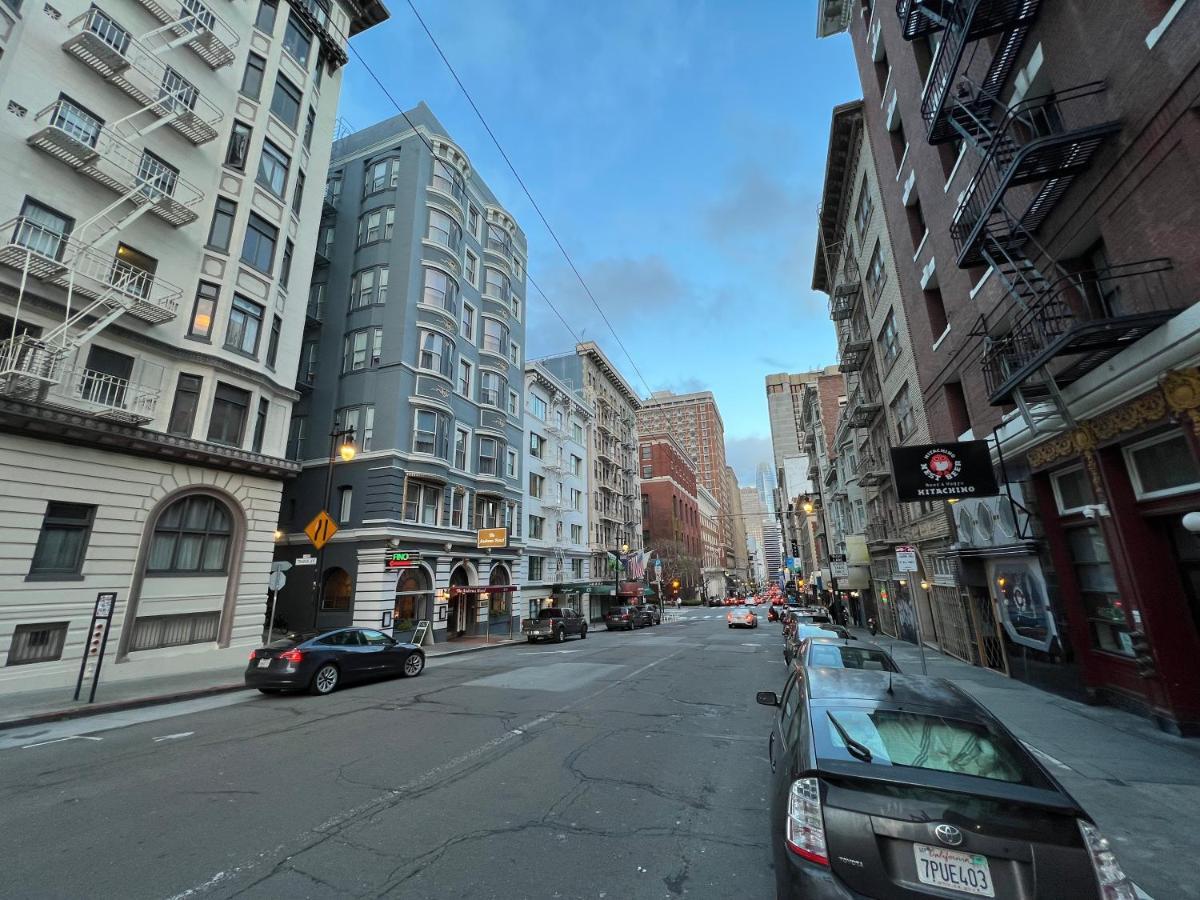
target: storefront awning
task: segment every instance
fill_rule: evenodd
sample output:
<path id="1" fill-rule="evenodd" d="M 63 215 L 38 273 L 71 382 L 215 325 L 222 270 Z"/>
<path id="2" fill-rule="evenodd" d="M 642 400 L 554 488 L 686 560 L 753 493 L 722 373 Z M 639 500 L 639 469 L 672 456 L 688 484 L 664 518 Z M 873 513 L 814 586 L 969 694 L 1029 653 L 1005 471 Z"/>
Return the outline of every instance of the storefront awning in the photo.
<path id="1" fill-rule="evenodd" d="M 593 582 L 581 581 L 556 584 L 551 587 L 554 593 L 596 593 L 596 589 L 603 586 Z"/>
<path id="2" fill-rule="evenodd" d="M 450 587 L 449 591 L 452 596 L 457 595 L 462 595 L 492 593 L 505 593 L 516 592 L 519 588 L 515 585 L 478 585 L 474 586 L 454 586 Z"/>

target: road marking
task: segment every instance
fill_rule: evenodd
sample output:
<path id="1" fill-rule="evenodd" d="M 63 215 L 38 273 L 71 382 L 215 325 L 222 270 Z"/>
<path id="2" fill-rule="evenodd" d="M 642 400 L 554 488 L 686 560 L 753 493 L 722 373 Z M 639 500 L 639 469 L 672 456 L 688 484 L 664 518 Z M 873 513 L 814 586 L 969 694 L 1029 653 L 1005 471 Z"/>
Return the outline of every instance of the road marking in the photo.
<path id="1" fill-rule="evenodd" d="M 70 736 L 38 742 L 31 744 L 22 746 L 22 749 L 28 749 L 79 739 L 93 741 L 102 741 L 102 738 L 82 735 L 72 735 Z"/>
<path id="2" fill-rule="evenodd" d="M 196 732 L 190 731 L 177 733 L 153 738 L 153 742 L 158 742 L 181 739 L 192 735 Z"/>

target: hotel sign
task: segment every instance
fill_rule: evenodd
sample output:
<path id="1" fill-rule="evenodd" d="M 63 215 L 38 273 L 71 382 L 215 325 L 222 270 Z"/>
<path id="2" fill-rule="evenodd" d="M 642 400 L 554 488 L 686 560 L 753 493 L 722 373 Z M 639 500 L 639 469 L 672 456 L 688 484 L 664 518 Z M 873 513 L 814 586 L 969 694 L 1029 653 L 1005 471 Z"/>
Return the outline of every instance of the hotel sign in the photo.
<path id="1" fill-rule="evenodd" d="M 490 529 L 481 529 L 477 531 L 477 548 L 503 548 L 508 546 L 508 532 L 506 528 L 492 528 Z"/>

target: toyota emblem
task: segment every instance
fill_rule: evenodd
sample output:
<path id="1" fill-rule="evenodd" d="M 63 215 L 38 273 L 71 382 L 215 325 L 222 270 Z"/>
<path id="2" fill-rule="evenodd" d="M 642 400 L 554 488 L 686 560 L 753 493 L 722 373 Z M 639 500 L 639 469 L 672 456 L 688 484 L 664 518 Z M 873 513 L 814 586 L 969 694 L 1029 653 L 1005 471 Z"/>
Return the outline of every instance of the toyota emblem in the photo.
<path id="1" fill-rule="evenodd" d="M 939 824 L 934 830 L 936 837 L 944 844 L 948 846 L 959 846 L 963 840 L 963 835 L 961 831 L 954 826 L 946 824 Z"/>

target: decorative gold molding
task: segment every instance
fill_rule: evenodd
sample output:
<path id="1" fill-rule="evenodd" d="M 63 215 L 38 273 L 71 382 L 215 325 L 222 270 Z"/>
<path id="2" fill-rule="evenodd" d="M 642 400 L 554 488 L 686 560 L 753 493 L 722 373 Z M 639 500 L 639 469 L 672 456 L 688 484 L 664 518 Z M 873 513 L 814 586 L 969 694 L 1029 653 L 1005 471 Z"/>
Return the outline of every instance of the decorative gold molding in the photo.
<path id="1" fill-rule="evenodd" d="M 1166 372 L 1160 383 L 1161 389 L 1167 405 L 1173 413 L 1191 413 L 1200 409 L 1200 369 L 1192 369 Z"/>
<path id="2" fill-rule="evenodd" d="M 1072 433 L 1064 433 L 1051 438 L 1028 451 L 1028 461 L 1033 468 L 1041 468 L 1063 459 L 1075 456 L 1077 452 L 1075 446 Z"/>
<path id="3" fill-rule="evenodd" d="M 1163 392 L 1157 388 L 1089 421 L 1088 425 L 1098 439 L 1102 441 L 1146 426 L 1161 423 L 1168 417 L 1168 401 Z"/>

